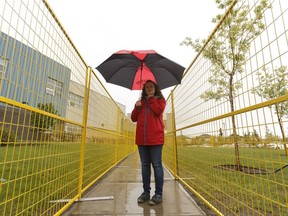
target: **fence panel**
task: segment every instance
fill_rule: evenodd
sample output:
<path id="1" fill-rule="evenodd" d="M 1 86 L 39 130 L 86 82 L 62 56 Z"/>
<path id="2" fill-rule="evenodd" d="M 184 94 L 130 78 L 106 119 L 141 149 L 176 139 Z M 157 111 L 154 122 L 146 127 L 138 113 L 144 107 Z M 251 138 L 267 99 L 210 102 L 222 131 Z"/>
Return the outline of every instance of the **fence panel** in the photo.
<path id="1" fill-rule="evenodd" d="M 94 72 L 85 62 L 46 1 L 35 0 L 31 1 L 21 0 L 17 1 L 7 0 L 0 2 L 0 142 L 0 212 L 4 215 L 48 215 L 59 214 L 69 207 L 75 200 L 80 199 L 82 194 L 105 173 L 134 150 L 134 125 L 124 114 L 119 104 L 114 101 L 98 79 Z"/>
<path id="2" fill-rule="evenodd" d="M 171 96 L 167 101 L 166 118 L 166 126 L 167 132 L 165 146 L 164 161 L 181 181 L 193 192 L 219 214 L 228 215 L 288 215 L 288 158 L 287 153 L 288 115 L 287 111 L 288 87 L 288 71 L 287 67 L 288 51 L 288 34 L 287 30 L 288 2 L 284 1 L 262 1 L 246 0 L 232 2 L 236 6 L 224 7 L 227 16 L 218 17 L 218 25 L 208 39 L 203 42 L 188 39 L 183 43 L 198 50 L 198 54 L 189 67 L 180 85 L 173 90 L 174 101 Z M 176 136 L 175 140 L 177 148 L 173 149 L 171 135 L 173 131 Z M 175 108 L 175 127 L 170 116 Z M 171 152 L 177 152 L 176 158 L 171 157 Z"/>

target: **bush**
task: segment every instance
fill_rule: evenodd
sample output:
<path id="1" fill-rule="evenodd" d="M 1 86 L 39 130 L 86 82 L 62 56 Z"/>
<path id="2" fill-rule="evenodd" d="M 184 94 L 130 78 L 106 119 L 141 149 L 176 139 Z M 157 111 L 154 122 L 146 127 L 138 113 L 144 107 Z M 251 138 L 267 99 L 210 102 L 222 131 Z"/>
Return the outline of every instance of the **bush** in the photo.
<path id="1" fill-rule="evenodd" d="M 2 129 L 4 130 L 0 130 L 1 144 L 2 145 L 6 145 L 10 143 L 14 143 L 16 141 L 16 137 L 14 133 L 8 129 L 6 128 Z"/>
<path id="2" fill-rule="evenodd" d="M 53 128 L 56 122 L 57 121 L 53 118 L 49 116 L 42 114 L 33 112 L 31 116 L 31 119 L 34 124 L 34 125 L 38 130 L 43 132 L 51 128 Z M 55 108 L 54 104 L 50 103 L 39 103 L 37 106 L 39 110 L 41 110 L 53 114 L 57 115 L 58 113 L 56 109 Z"/>

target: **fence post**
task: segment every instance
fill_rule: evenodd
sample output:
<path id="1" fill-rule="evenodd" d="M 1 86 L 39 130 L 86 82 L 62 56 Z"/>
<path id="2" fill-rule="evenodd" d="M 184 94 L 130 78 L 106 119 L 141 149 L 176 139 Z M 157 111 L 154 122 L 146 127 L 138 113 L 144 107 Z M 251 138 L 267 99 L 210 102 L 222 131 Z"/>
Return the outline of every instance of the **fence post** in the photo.
<path id="1" fill-rule="evenodd" d="M 174 100 L 174 93 L 172 89 L 171 94 L 171 100 L 172 116 L 172 126 L 173 142 L 173 155 L 174 171 L 174 178 L 178 179 L 178 161 L 177 144 L 176 127 L 175 121 L 175 117 Z"/>
<path id="2" fill-rule="evenodd" d="M 115 163 L 117 163 L 118 159 L 118 151 L 119 139 L 120 133 L 121 127 L 120 129 L 119 124 L 121 124 L 121 120 L 120 119 L 121 117 L 120 112 L 121 112 L 120 108 L 118 108 L 117 112 L 117 116 L 116 129 L 116 133 L 115 131 L 116 136 L 115 151 Z"/>
<path id="3" fill-rule="evenodd" d="M 83 111 L 82 128 L 81 146 L 80 157 L 79 177 L 78 190 L 78 194 L 79 200 L 81 197 L 82 188 L 83 176 L 84 164 L 85 150 L 86 138 L 87 120 L 88 115 L 89 97 L 90 87 L 91 79 L 91 75 L 92 71 L 91 67 L 87 67 L 86 70 L 85 86 L 84 95 L 84 107 Z"/>

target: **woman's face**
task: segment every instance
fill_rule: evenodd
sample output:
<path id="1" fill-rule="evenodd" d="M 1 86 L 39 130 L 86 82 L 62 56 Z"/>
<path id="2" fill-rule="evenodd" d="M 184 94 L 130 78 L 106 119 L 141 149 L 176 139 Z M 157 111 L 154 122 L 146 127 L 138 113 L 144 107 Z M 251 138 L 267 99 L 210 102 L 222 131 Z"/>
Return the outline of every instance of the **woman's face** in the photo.
<path id="1" fill-rule="evenodd" d="M 155 88 L 153 83 L 152 82 L 147 82 L 149 83 L 146 83 L 145 88 L 146 94 L 149 96 L 147 97 L 151 96 L 154 96 L 155 92 Z"/>

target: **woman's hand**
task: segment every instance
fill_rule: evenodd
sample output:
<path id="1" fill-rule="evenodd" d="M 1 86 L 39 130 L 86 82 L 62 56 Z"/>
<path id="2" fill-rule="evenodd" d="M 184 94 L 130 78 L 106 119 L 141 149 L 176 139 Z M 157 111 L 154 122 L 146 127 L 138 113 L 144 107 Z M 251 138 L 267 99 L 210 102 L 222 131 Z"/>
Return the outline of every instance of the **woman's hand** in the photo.
<path id="1" fill-rule="evenodd" d="M 141 105 L 141 100 L 138 100 L 135 105 L 137 106 L 135 107 L 141 107 L 142 103 Z"/>

